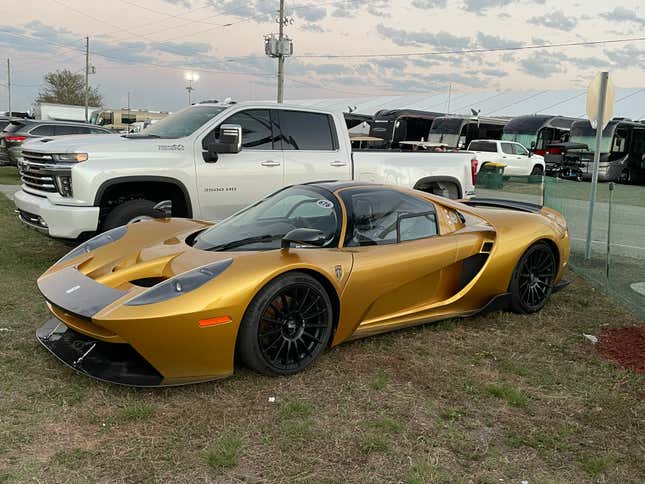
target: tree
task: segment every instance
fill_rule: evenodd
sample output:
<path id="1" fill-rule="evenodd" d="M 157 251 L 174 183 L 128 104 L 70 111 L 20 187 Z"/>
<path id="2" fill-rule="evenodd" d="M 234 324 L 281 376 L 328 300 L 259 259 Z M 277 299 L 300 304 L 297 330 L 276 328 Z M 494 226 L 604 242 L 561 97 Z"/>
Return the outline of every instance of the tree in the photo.
<path id="1" fill-rule="evenodd" d="M 47 73 L 44 78 L 45 84 L 35 100 L 36 104 L 41 102 L 85 106 L 85 80 L 83 74 L 77 74 L 67 69 Z M 97 88 L 89 86 L 89 106 L 102 106 L 103 98 Z"/>

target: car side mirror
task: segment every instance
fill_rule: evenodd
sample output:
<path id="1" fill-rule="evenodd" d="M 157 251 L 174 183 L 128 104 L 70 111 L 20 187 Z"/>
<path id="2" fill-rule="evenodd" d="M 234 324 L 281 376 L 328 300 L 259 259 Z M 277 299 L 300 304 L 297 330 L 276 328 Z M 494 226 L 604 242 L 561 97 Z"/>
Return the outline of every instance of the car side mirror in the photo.
<path id="1" fill-rule="evenodd" d="M 316 229 L 304 228 L 297 228 L 289 232 L 282 238 L 281 245 L 281 249 L 287 250 L 290 248 L 292 243 L 316 246 L 320 247 L 325 243 L 327 239 L 322 231 Z"/>
<path id="2" fill-rule="evenodd" d="M 234 154 L 240 152 L 242 143 L 242 126 L 235 124 L 222 124 L 220 127 L 220 134 L 217 142 L 203 146 L 204 151 L 203 156 L 205 162 L 217 162 L 219 154 Z"/>

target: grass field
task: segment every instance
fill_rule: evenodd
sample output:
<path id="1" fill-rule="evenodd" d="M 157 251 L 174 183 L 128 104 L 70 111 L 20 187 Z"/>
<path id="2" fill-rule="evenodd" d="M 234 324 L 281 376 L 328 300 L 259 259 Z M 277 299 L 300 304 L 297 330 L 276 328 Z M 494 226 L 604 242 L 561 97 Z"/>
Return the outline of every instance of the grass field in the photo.
<path id="1" fill-rule="evenodd" d="M 0 184 L 11 185 L 17 185 L 21 183 L 17 168 L 14 166 L 5 166 L 0 168 Z"/>
<path id="2" fill-rule="evenodd" d="M 261 377 L 240 367 L 231 379 L 193 386 L 156 390 L 133 390 L 95 382 L 62 366 L 35 341 L 34 330 L 48 315 L 34 279 L 69 248 L 20 226 L 11 213 L 11 203 L 0 195 L 0 295 L 0 481 L 93 482 L 219 481 L 284 482 L 521 482 L 641 482 L 645 471 L 644 378 L 599 359 L 581 333 L 598 334 L 601 327 L 640 323 L 571 273 L 572 286 L 554 296 L 543 312 L 530 316 L 496 313 L 467 320 L 450 321 L 349 343 L 327 352 L 310 370 L 290 378 Z"/>

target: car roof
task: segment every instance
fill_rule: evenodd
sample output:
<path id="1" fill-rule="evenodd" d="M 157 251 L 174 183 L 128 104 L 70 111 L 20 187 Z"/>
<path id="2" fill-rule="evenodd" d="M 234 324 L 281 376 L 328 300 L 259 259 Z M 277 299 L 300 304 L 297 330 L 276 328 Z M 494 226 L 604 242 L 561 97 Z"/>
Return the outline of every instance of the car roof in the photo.
<path id="1" fill-rule="evenodd" d="M 20 124 L 38 125 L 41 124 L 70 126 L 93 127 L 95 128 L 106 129 L 102 127 L 83 122 L 57 121 L 59 120 L 45 120 L 41 119 L 37 120 L 29 119 L 13 119 L 12 122 L 16 122 Z"/>
<path id="2" fill-rule="evenodd" d="M 343 189 L 354 188 L 371 188 L 396 189 L 400 187 L 386 186 L 381 184 L 364 182 L 354 181 L 332 180 L 325 180 L 323 181 L 317 181 L 298 184 L 301 186 L 313 186 L 324 189 L 328 191 L 333 192 Z"/>

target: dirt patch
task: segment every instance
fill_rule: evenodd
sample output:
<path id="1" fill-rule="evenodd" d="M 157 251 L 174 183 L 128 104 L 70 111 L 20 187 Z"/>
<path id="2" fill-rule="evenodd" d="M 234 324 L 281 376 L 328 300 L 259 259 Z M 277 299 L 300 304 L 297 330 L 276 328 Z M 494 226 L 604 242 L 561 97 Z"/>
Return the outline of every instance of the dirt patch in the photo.
<path id="1" fill-rule="evenodd" d="M 606 329 L 601 333 L 597 347 L 598 352 L 604 357 L 613 361 L 624 367 L 630 368 L 639 373 L 645 373 L 645 326 Z"/>

